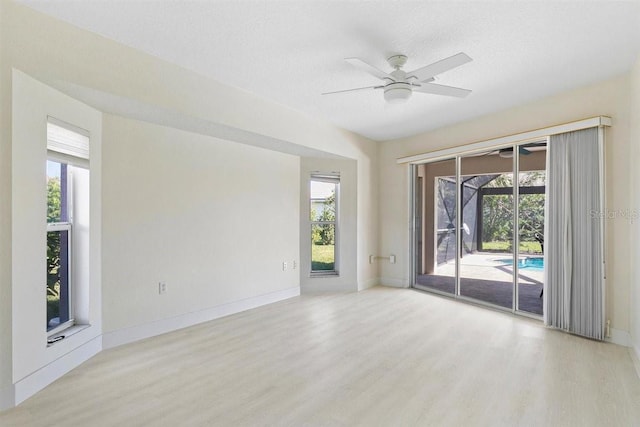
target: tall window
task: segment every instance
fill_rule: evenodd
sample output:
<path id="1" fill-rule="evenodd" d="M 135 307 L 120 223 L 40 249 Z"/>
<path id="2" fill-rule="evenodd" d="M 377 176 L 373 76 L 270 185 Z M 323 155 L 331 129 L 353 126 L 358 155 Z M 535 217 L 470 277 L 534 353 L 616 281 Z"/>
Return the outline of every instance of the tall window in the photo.
<path id="1" fill-rule="evenodd" d="M 321 175 L 313 174 L 310 181 L 310 207 L 311 239 L 311 275 L 338 274 L 337 252 L 338 234 L 338 221 L 339 175 Z"/>
<path id="2" fill-rule="evenodd" d="M 72 228 L 72 219 L 70 201 L 70 190 L 69 169 L 67 164 L 48 160 L 47 165 L 47 330 L 49 331 L 74 320 L 71 307 L 70 282 L 70 248 Z"/>
<path id="3" fill-rule="evenodd" d="M 46 328 L 49 336 L 73 325 L 75 321 L 75 310 L 77 303 L 74 298 L 80 281 L 86 279 L 88 268 L 88 254 L 82 253 L 88 240 L 88 180 L 89 140 L 83 131 L 71 130 L 71 126 L 50 118 L 47 129 L 47 138 L 48 158 L 46 166 L 47 178 L 47 211 L 46 215 L 47 227 L 46 245 L 47 249 L 46 284 L 47 313 Z M 82 232 L 76 233 L 77 223 L 81 224 Z M 79 191 L 73 191 L 77 186 Z"/>

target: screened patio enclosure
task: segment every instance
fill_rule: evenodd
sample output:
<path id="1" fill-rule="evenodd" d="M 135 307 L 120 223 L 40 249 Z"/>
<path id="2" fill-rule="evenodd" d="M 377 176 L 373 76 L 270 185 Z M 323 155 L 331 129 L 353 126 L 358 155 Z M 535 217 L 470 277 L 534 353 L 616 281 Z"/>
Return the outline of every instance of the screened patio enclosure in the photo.
<path id="1" fill-rule="evenodd" d="M 463 227 L 461 254 L 472 253 L 482 247 L 481 229 L 483 220 L 481 199 L 479 193 L 485 185 L 496 179 L 500 175 L 482 175 L 462 178 L 461 187 L 462 207 L 465 220 Z M 454 259 L 456 255 L 454 247 L 451 243 L 452 231 L 455 227 L 456 219 L 455 213 L 456 193 L 456 182 L 455 177 L 437 177 L 437 206 L 436 210 L 438 242 L 437 247 L 437 264 L 442 264 Z"/>
<path id="2" fill-rule="evenodd" d="M 416 165 L 414 178 L 416 231 L 415 242 L 415 287 L 474 300 L 501 308 L 519 311 L 538 316 L 543 314 L 542 292 L 544 271 L 543 267 L 546 145 L 543 141 L 521 146 L 516 157 L 499 150 Z M 514 281 L 514 262 L 518 262 L 517 277 Z"/>

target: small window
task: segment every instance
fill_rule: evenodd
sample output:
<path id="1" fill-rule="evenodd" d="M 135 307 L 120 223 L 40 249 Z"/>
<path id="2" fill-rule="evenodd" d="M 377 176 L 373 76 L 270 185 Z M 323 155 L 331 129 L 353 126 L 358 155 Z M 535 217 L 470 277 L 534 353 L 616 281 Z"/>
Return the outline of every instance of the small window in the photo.
<path id="1" fill-rule="evenodd" d="M 338 240 L 338 210 L 339 188 L 339 176 L 333 175 L 312 175 L 310 182 L 310 205 L 311 259 L 311 275 L 338 275 L 338 258 L 337 254 Z"/>
<path id="2" fill-rule="evenodd" d="M 89 138 L 85 131 L 77 131 L 74 127 L 50 118 L 47 128 L 47 140 L 48 156 L 46 167 L 47 210 L 46 215 L 47 230 L 46 237 L 47 260 L 46 271 L 46 299 L 47 303 L 46 328 L 48 335 L 53 335 L 75 324 L 78 306 L 78 302 L 75 297 L 80 286 L 88 286 L 87 281 L 89 265 L 88 247 L 89 177 Z"/>
<path id="3" fill-rule="evenodd" d="M 47 331 L 57 329 L 61 326 L 73 323 L 73 314 L 71 302 L 71 282 L 70 278 L 72 218 L 71 213 L 69 168 L 67 164 L 48 160 L 47 165 Z"/>

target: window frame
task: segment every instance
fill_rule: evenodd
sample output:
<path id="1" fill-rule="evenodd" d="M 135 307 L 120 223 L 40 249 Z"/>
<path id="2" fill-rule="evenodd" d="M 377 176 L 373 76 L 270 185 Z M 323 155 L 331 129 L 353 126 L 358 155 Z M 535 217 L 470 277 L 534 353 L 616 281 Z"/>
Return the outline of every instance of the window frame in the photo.
<path id="1" fill-rule="evenodd" d="M 311 173 L 309 181 L 309 190 L 312 182 L 321 182 L 335 184 L 335 219 L 332 221 L 315 221 L 311 220 L 311 207 L 312 201 L 317 199 L 311 197 L 311 191 L 309 194 L 308 200 L 309 214 L 307 218 L 309 222 L 309 226 L 308 230 L 311 243 L 310 252 L 309 251 L 310 261 L 309 265 L 310 271 L 310 277 L 339 276 L 339 244 L 340 240 L 339 236 L 340 198 L 340 173 Z M 313 229 L 315 225 L 333 225 L 334 229 L 334 268 L 331 270 L 313 270 Z"/>
<path id="2" fill-rule="evenodd" d="M 62 160 L 55 155 L 47 155 L 47 162 L 53 162 L 66 165 L 66 197 L 67 221 L 47 222 L 46 227 L 47 237 L 50 232 L 67 231 L 67 271 L 67 292 L 69 319 L 66 321 L 47 331 L 47 338 L 55 335 L 75 325 L 74 294 L 75 287 L 73 269 L 74 260 L 73 235 L 74 205 L 73 184 L 73 165 L 68 162 Z"/>
<path id="3" fill-rule="evenodd" d="M 90 173 L 90 141 L 91 137 L 89 131 L 51 116 L 47 116 L 47 162 L 54 162 L 66 166 L 66 202 L 67 214 L 66 221 L 47 222 L 45 243 L 47 241 L 49 232 L 60 231 L 67 231 L 67 254 L 68 282 L 67 287 L 68 320 L 46 331 L 47 339 L 57 336 L 75 326 L 80 322 L 77 318 L 83 311 L 77 304 L 77 296 L 88 284 L 78 282 L 78 273 L 77 268 L 87 262 L 82 254 L 76 251 L 75 247 L 78 243 L 74 231 L 76 209 L 75 202 L 83 206 L 85 202 L 90 210 L 90 194 L 86 194 L 86 202 L 83 196 L 82 201 L 77 201 L 74 189 L 74 181 L 84 174 L 74 174 L 74 170 L 83 169 Z M 81 320 L 83 325 L 88 321 Z"/>

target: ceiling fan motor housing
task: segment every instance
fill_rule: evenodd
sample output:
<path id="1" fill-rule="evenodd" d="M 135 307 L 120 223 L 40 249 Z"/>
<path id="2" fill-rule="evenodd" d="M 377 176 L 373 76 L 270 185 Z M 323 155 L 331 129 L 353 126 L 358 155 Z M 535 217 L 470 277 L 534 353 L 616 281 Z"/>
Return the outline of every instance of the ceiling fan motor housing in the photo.
<path id="1" fill-rule="evenodd" d="M 388 62 L 390 66 L 397 69 L 405 65 L 405 64 L 407 60 L 408 59 L 406 55 L 398 54 L 399 55 L 394 55 L 388 58 L 387 59 L 387 63 Z"/>

